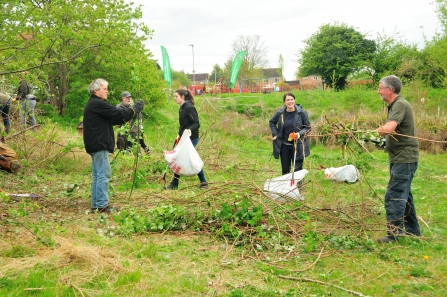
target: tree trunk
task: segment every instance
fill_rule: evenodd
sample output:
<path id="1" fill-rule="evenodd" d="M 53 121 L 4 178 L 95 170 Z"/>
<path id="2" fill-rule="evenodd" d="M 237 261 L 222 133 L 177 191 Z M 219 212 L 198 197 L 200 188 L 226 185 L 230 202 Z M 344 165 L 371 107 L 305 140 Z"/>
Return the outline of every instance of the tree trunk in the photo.
<path id="1" fill-rule="evenodd" d="M 63 116 L 65 107 L 66 105 L 64 101 L 65 95 L 69 94 L 68 93 L 67 71 L 67 67 L 65 63 L 63 63 L 59 65 L 58 74 L 58 81 L 59 101 L 59 115 Z"/>
<path id="2" fill-rule="evenodd" d="M 6 170 L 8 172 L 14 173 L 18 171 L 21 167 L 18 157 L 15 151 L 2 142 L 0 142 L 0 169 Z"/>

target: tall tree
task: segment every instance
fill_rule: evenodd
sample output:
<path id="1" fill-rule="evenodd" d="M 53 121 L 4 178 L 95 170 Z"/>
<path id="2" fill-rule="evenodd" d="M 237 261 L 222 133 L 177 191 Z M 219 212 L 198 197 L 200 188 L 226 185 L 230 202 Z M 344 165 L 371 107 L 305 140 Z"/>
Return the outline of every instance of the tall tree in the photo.
<path id="1" fill-rule="evenodd" d="M 222 70 L 218 64 L 215 64 L 209 78 L 210 81 L 214 81 L 215 84 L 219 78 L 222 77 L 223 77 L 224 73 L 223 68 Z"/>
<path id="2" fill-rule="evenodd" d="M 152 56 L 144 47 L 143 42 L 152 36 L 152 32 L 145 24 L 136 22 L 142 17 L 141 7 L 135 7 L 120 0 L 84 0 L 76 1 L 54 0 L 36 0 L 32 1 L 21 1 L 14 5 L 14 14 L 9 14 L 2 31 L 9 34 L 7 38 L 0 40 L 0 48 L 6 49 L 3 60 L 5 66 L 0 72 L 16 72 L 26 70 L 33 72 L 37 69 L 46 74 L 51 90 L 55 97 L 54 103 L 62 115 L 68 105 L 82 105 L 82 102 L 72 102 L 80 98 L 80 94 L 68 96 L 72 84 L 76 84 L 77 89 L 81 85 L 87 85 L 92 80 L 98 77 L 103 77 L 109 81 L 111 86 L 116 88 L 116 94 L 120 93 L 124 88 L 130 89 L 129 83 L 131 76 L 137 77 L 132 68 L 148 73 L 157 73 L 156 64 L 151 60 Z M 139 82 L 140 86 L 146 90 L 151 89 L 153 108 L 158 105 L 157 101 L 165 97 L 161 90 L 157 94 L 156 90 L 161 84 L 161 79 L 156 75 L 145 75 L 139 74 L 142 78 Z"/>
<path id="3" fill-rule="evenodd" d="M 436 0 L 436 10 L 438 14 L 438 17 L 440 21 L 443 26 L 444 33 L 447 33 L 447 0 Z"/>
<path id="4" fill-rule="evenodd" d="M 414 59 L 417 54 L 417 46 L 407 44 L 403 41 L 399 41 L 399 37 L 397 33 L 392 36 L 378 33 L 376 39 L 375 38 L 376 49 L 374 53 L 370 54 L 368 60 L 365 65 L 365 71 L 373 81 L 378 82 L 383 76 L 394 73 L 400 68 L 401 64 Z"/>
<path id="5" fill-rule="evenodd" d="M 259 35 L 253 35 L 249 36 L 245 35 L 240 35 L 233 41 L 232 46 L 232 51 L 230 55 L 229 60 L 233 61 L 233 58 L 241 51 L 245 51 L 244 61 L 241 66 L 238 77 L 242 78 L 262 78 L 262 73 L 261 69 L 266 67 L 268 63 L 267 58 L 267 48 Z M 230 67 L 231 69 L 231 62 Z"/>
<path id="6" fill-rule="evenodd" d="M 319 75 L 324 79 L 325 83 L 333 87 L 337 90 L 343 89 L 347 83 L 347 77 L 352 73 L 364 67 L 365 62 L 370 54 L 374 52 L 375 48 L 375 42 L 371 40 L 366 39 L 364 34 L 357 32 L 354 28 L 342 23 L 340 23 L 322 25 L 317 32 L 305 40 L 306 47 L 300 51 L 298 56 L 300 64 L 299 70 L 300 76 Z"/>
<path id="7" fill-rule="evenodd" d="M 283 54 L 280 54 L 278 60 L 278 75 L 282 77 L 284 81 L 283 72 L 284 74 L 284 59 L 282 55 Z"/>

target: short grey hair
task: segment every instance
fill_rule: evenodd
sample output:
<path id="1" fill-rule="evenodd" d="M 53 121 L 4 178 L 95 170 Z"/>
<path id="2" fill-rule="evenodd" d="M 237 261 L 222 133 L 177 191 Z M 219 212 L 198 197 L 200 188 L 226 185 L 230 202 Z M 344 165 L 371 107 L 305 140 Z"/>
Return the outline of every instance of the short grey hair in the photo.
<path id="1" fill-rule="evenodd" d="M 108 82 L 105 80 L 101 78 L 99 78 L 95 80 L 90 84 L 88 89 L 90 94 L 93 95 L 95 92 L 96 91 L 100 90 L 102 86 L 108 86 Z"/>
<path id="2" fill-rule="evenodd" d="M 399 95 L 402 88 L 402 83 L 398 76 L 391 75 L 389 76 L 383 77 L 380 81 L 383 85 L 383 87 L 394 89 L 393 90 L 394 93 Z"/>

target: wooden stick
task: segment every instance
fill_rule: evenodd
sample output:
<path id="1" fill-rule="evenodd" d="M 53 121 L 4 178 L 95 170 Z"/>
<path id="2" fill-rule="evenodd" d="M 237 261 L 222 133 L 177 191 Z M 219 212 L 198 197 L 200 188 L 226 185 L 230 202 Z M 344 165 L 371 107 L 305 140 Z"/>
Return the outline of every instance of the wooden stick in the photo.
<path id="1" fill-rule="evenodd" d="M 303 272 L 313 267 L 318 262 L 321 257 L 322 254 L 324 250 L 324 247 L 322 247 L 320 252 L 316 260 L 309 266 L 303 269 L 299 270 L 291 270 L 291 272 Z"/>
<path id="2" fill-rule="evenodd" d="M 429 228 L 428 224 L 419 216 L 417 216 L 419 219 L 420 220 L 424 223 L 427 228 Z"/>
<path id="3" fill-rule="evenodd" d="M 7 140 L 14 137 L 19 135 L 31 129 L 33 129 L 41 126 L 39 125 L 41 124 L 36 124 L 36 125 L 28 127 L 29 128 L 26 128 L 23 130 L 19 132 L 9 136 L 4 139 Z"/>
<path id="4" fill-rule="evenodd" d="M 80 287 L 79 289 L 76 285 L 72 284 L 71 285 L 71 286 L 78 290 L 80 293 L 82 297 L 86 297 L 85 296 L 80 289 Z"/>

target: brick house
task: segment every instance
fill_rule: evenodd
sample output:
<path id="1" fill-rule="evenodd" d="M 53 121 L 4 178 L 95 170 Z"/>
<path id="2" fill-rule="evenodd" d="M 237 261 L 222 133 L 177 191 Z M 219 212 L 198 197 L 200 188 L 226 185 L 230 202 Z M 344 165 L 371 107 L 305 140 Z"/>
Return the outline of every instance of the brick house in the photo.
<path id="1" fill-rule="evenodd" d="M 267 85 L 273 86 L 273 85 L 283 81 L 282 70 L 281 68 L 265 68 L 267 69 L 262 69 L 263 77 L 263 83 Z"/>
<path id="2" fill-rule="evenodd" d="M 321 76 L 313 75 L 308 75 L 310 76 L 300 77 L 296 78 L 300 81 L 301 88 L 302 90 L 323 88 L 323 84 Z"/>
<path id="3" fill-rule="evenodd" d="M 209 77 L 209 74 L 207 73 L 198 73 L 193 76 L 193 74 L 187 74 L 188 77 L 193 84 L 194 82 L 194 77 L 195 79 L 196 85 L 206 85 L 208 81 Z"/>

